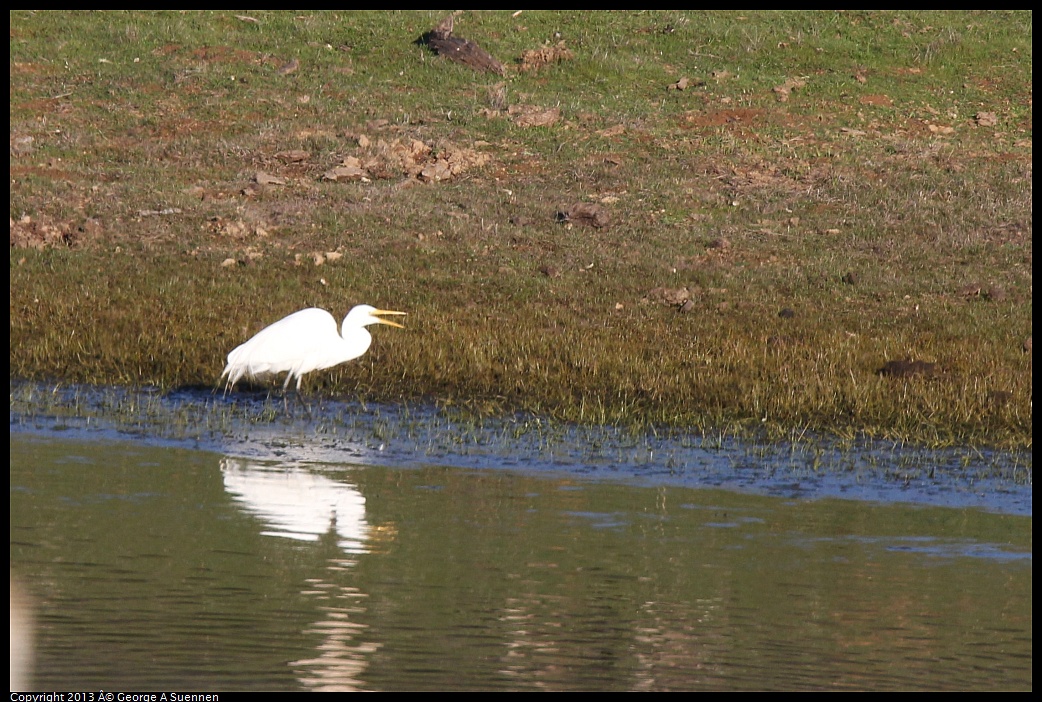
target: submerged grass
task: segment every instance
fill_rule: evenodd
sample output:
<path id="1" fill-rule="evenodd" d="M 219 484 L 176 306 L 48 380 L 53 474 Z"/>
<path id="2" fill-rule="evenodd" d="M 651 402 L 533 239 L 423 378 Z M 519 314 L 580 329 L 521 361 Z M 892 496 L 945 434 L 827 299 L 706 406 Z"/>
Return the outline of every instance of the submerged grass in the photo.
<path id="1" fill-rule="evenodd" d="M 1029 507 L 1032 468 L 1031 449 L 1004 451 L 958 447 L 939 449 L 859 438 L 844 441 L 803 430 L 769 440 L 749 440 L 748 431 L 696 433 L 682 428 L 657 427 L 645 431 L 630 424 L 614 427 L 580 425 L 526 413 L 491 416 L 460 409 L 398 403 L 391 405 L 313 398 L 311 412 L 284 411 L 280 400 L 258 392 L 208 398 L 206 393 L 11 381 L 12 426 L 32 432 L 62 432 L 70 436 L 85 431 L 111 439 L 139 434 L 150 441 L 271 460 L 307 463 L 311 465 L 351 463 L 409 465 L 418 460 L 461 467 L 564 471 L 591 477 L 599 475 L 675 483 L 722 484 L 783 494 L 838 495 L 876 500 L 889 491 L 892 499 L 943 503 L 952 506 L 969 504 L 1018 513 Z"/>
<path id="2" fill-rule="evenodd" d="M 411 43 L 444 16 L 433 12 L 268 13 L 180 12 L 48 13 L 15 11 L 11 16 L 11 376 L 99 384 L 212 386 L 228 351 L 267 324 L 306 305 L 325 307 L 339 317 L 358 301 L 409 311 L 408 331 L 380 329 L 369 355 L 304 381 L 309 391 L 387 400 L 429 400 L 479 413 L 533 412 L 584 423 L 765 433 L 781 439 L 799 430 L 945 444 L 1031 446 L 1031 13 L 1021 12 L 573 12 L 465 13 L 455 28 L 509 65 L 505 76 L 478 74 Z M 429 183 L 383 160 L 365 181 L 331 182 L 321 176 L 348 156 L 376 159 L 383 144 L 422 142 L 444 155 L 464 147 L 485 157 L 451 178 Z M 604 208 L 607 227 L 558 222 L 557 212 L 581 200 Z M 531 70 L 516 61 L 525 51 L 563 41 L 572 58 Z M 930 372 L 901 378 L 878 375 L 885 362 L 902 358 L 936 364 Z M 546 126 L 525 126 L 518 113 L 559 110 Z"/>

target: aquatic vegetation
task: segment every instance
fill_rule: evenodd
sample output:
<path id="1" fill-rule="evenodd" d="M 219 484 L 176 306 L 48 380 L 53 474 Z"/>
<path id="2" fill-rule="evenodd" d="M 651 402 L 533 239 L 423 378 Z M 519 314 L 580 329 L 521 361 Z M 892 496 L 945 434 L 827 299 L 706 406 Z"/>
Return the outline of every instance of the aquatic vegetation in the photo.
<path id="1" fill-rule="evenodd" d="M 494 416 L 412 403 L 384 404 L 317 399 L 309 412 L 287 412 L 278 398 L 261 394 L 229 396 L 201 391 L 160 392 L 119 387 L 48 385 L 20 381 L 11 383 L 11 430 L 77 432 L 99 437 L 132 435 L 152 443 L 192 446 L 262 460 L 275 457 L 310 464 L 358 463 L 401 466 L 441 464 L 459 467 L 569 472 L 593 478 L 720 487 L 808 497 L 834 496 L 870 500 L 922 501 L 940 504 L 974 504 L 1002 511 L 1031 512 L 1032 459 L 1030 451 L 932 447 L 901 441 L 882 441 L 863 436 L 839 440 L 803 430 L 784 441 L 763 434 L 757 439 L 744 432 L 703 434 L 664 426 L 644 430 L 628 425 L 591 426 L 525 413 Z"/>

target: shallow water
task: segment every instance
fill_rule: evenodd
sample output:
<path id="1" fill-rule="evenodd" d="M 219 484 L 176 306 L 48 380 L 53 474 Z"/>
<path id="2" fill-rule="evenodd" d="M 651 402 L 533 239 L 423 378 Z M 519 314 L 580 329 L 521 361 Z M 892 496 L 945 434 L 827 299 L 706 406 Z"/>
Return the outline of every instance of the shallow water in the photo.
<path id="1" fill-rule="evenodd" d="M 1028 689 L 1032 687 L 1030 457 L 982 456 L 977 466 L 955 452 L 902 459 L 873 446 L 876 456 L 794 448 L 699 445 L 693 440 L 550 427 L 533 418 L 499 424 L 457 424 L 432 411 L 324 405 L 312 418 L 256 420 L 265 403 L 231 402 L 233 420 L 213 418 L 221 398 L 199 395 L 111 400 L 78 388 L 78 403 L 11 402 L 11 557 L 13 574 L 32 598 L 37 627 L 33 689 L 525 690 L 848 689 Z"/>
<path id="2" fill-rule="evenodd" d="M 238 392 L 226 398 L 209 391 L 158 392 L 83 386 L 55 386 L 11 381 L 11 431 L 54 433 L 91 439 L 132 437 L 156 446 L 190 447 L 250 458 L 411 467 L 438 464 L 466 468 L 515 470 L 536 475 L 557 474 L 651 486 L 717 487 L 749 493 L 805 499 L 833 498 L 980 508 L 1001 513 L 1032 514 L 1032 452 L 1006 452 L 959 448 L 933 450 L 884 441 L 836 441 L 795 433 L 791 441 L 756 442 L 720 435 L 701 436 L 679 431 L 633 431 L 617 427 L 580 427 L 526 414 L 486 420 L 455 411 L 412 406 L 365 405 L 324 400 L 315 401 L 306 412 L 292 402 L 288 413 L 280 400 Z"/>

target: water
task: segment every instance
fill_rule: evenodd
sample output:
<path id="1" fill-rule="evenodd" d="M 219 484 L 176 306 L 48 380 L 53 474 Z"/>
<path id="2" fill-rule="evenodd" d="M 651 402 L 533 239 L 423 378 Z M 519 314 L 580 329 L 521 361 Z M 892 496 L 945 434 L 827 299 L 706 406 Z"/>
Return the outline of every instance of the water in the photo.
<path id="1" fill-rule="evenodd" d="M 11 400 L 11 572 L 34 603 L 36 648 L 33 690 L 367 690 L 1028 689 L 1032 687 L 1030 457 L 981 456 L 977 466 L 951 453 L 902 459 L 864 453 L 848 460 L 822 449 L 701 447 L 693 441 L 531 426 L 457 425 L 437 416 L 386 408 L 325 408 L 317 419 L 220 423 L 199 406 L 221 400 L 197 395 L 141 401 L 123 415 L 83 389 L 79 404 L 33 405 Z M 170 416 L 192 418 L 175 428 Z"/>

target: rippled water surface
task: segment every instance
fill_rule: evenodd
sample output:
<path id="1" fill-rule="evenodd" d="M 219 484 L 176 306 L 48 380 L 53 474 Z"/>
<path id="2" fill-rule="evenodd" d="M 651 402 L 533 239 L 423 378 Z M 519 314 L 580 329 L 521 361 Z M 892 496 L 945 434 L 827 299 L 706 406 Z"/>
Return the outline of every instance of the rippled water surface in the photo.
<path id="1" fill-rule="evenodd" d="M 500 689 L 504 690 L 887 689 L 1031 689 L 1031 456 L 914 452 L 881 447 L 740 446 L 725 442 L 552 427 L 531 417 L 500 423 L 462 423 L 415 410 L 323 405 L 300 419 L 208 395 L 96 397 L 92 391 L 46 402 L 11 391 L 11 554 L 13 578 L 31 599 L 36 643 L 31 687 L 40 690 L 297 690 Z"/>

